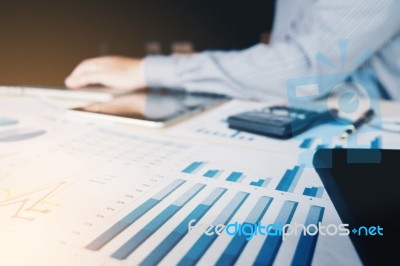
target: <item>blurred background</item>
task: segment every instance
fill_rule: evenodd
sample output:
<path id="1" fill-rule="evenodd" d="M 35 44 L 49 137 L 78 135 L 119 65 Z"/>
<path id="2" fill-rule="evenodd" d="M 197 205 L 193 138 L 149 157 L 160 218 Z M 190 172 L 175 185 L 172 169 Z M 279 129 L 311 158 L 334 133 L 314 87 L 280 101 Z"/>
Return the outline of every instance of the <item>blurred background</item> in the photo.
<path id="1" fill-rule="evenodd" d="M 17 1 L 2 1 L 0 9 L 0 85 L 31 85 L 62 86 L 64 79 L 82 59 L 102 55 L 110 55 L 143 56 L 150 53 L 170 54 L 172 52 L 184 52 L 201 51 L 207 49 L 239 49 L 249 47 L 262 39 L 267 40 L 272 24 L 275 0 L 166 0 L 162 1 L 148 0 L 144 1 L 122 0 L 74 1 Z"/>

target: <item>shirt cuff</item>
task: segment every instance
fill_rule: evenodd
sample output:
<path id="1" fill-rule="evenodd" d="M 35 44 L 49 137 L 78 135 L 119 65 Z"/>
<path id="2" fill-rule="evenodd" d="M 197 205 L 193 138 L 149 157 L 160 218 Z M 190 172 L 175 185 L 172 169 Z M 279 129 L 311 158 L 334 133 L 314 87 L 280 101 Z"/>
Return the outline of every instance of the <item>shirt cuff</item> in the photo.
<path id="1" fill-rule="evenodd" d="M 178 85 L 178 80 L 176 68 L 176 59 L 172 56 L 162 56 L 156 55 L 158 56 L 148 56 L 144 58 L 144 75 L 146 84 L 150 87 L 158 88 L 161 87 L 181 89 Z"/>

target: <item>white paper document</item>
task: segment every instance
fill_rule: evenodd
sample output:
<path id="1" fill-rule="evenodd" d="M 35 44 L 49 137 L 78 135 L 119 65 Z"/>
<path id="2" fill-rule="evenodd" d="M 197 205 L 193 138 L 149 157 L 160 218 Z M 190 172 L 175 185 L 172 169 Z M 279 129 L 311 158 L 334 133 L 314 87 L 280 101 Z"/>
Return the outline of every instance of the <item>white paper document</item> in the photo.
<path id="1" fill-rule="evenodd" d="M 35 122 L 25 115 L 3 111 L 0 133 L 4 141 L 0 143 L 0 149 L 12 143 L 18 144 L 15 152 L 1 158 L 0 183 L 0 265 L 154 265 L 227 264 L 248 265 L 253 263 L 283 265 L 291 263 L 310 263 L 317 265 L 361 264 L 348 236 L 329 236 L 320 234 L 306 239 L 300 229 L 297 235 L 265 235 L 266 230 L 256 226 L 278 225 L 340 224 L 340 220 L 314 169 L 299 164 L 298 157 L 303 149 L 264 150 L 198 142 L 136 132 L 127 127 L 65 120 L 61 119 L 52 122 L 57 130 L 57 137 L 51 137 L 51 126 L 41 121 L 34 129 L 44 128 L 45 133 L 23 137 L 21 133 L 4 133 L 7 127 L 15 127 L 18 121 Z M 207 228 L 218 229 L 222 232 L 210 235 L 202 229 Z M 224 228 L 235 229 L 237 234 L 231 236 Z M 38 119 L 43 116 L 43 112 L 34 116 Z M 243 231 L 238 228 L 244 225 L 248 228 Z"/>

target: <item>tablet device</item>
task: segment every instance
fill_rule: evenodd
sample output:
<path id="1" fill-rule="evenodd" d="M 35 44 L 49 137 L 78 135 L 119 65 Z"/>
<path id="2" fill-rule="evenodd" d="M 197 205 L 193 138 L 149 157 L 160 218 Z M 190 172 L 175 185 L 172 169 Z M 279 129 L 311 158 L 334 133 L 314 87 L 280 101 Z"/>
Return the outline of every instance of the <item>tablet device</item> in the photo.
<path id="1" fill-rule="evenodd" d="M 400 177 L 399 173 L 400 167 L 400 150 L 354 149 L 323 149 L 317 151 L 314 157 L 314 166 L 321 178 L 327 192 L 339 214 L 342 222 L 349 225 L 351 239 L 363 263 L 367 265 L 389 265 L 398 258 L 397 250 L 399 238 L 398 230 L 400 209 Z M 359 228 L 363 226 L 368 229 L 371 227 L 382 228 L 380 236 L 377 230 L 373 230 L 366 235 L 364 228 L 358 231 L 352 232 L 352 228 Z"/>
<path id="2" fill-rule="evenodd" d="M 224 96 L 211 94 L 189 93 L 182 91 L 158 89 L 147 89 L 118 97 L 108 102 L 104 102 L 92 103 L 85 107 L 75 108 L 71 110 L 74 115 L 82 116 L 91 118 L 131 124 L 152 127 L 162 127 L 168 125 L 222 103 L 228 99 Z"/>

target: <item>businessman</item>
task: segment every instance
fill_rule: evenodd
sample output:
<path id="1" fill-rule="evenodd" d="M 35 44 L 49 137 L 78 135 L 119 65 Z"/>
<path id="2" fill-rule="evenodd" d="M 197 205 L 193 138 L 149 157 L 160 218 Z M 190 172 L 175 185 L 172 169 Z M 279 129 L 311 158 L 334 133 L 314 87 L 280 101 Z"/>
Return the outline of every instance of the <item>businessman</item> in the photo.
<path id="1" fill-rule="evenodd" d="M 123 90 L 139 89 L 147 86 L 182 89 L 192 92 L 206 92 L 223 94 L 235 97 L 261 100 L 286 97 L 285 81 L 292 78 L 328 74 L 336 71 L 355 72 L 367 67 L 373 69 L 376 75 L 362 78 L 375 79 L 377 89 L 383 99 L 400 99 L 400 1 L 396 0 L 302 0 L 296 1 L 278 0 L 276 10 L 271 42 L 267 44 L 258 44 L 242 51 L 210 51 L 189 55 L 149 56 L 142 59 L 113 56 L 102 57 L 85 60 L 79 64 L 65 81 L 67 86 L 74 89 L 91 84 L 99 84 Z M 342 63 L 337 41 L 345 38 L 348 42 L 345 62 Z M 335 64 L 324 64 L 318 61 L 315 56 L 319 52 Z M 369 56 L 358 59 L 367 49 L 372 52 Z"/>

